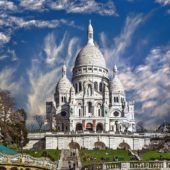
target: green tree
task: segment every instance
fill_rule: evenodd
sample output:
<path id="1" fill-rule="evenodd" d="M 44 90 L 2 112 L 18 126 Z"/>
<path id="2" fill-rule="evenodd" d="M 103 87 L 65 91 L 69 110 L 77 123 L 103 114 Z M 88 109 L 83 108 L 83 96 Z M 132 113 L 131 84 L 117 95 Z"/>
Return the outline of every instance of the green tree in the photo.
<path id="1" fill-rule="evenodd" d="M 3 144 L 7 145 L 12 144 L 16 144 L 19 146 L 22 137 L 23 144 L 25 144 L 28 142 L 27 135 L 26 122 L 25 124 L 26 116 L 26 111 L 25 113 L 24 109 L 17 109 L 15 105 L 14 100 L 11 96 L 11 94 L 9 91 L 5 90 L 0 90 L 0 128 L 1 140 Z M 22 130 L 22 134 L 21 136 L 21 132 Z"/>

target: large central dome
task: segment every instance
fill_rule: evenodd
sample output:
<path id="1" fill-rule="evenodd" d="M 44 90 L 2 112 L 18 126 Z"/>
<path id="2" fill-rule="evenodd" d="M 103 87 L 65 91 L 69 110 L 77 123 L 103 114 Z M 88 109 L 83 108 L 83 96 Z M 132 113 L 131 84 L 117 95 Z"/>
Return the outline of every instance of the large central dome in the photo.
<path id="1" fill-rule="evenodd" d="M 96 45 L 89 43 L 83 48 L 82 48 L 78 54 L 77 59 L 76 57 L 75 65 L 76 67 L 84 65 L 93 65 L 101 67 L 106 68 L 106 65 L 105 60 L 102 54 L 98 48 L 94 46 Z"/>
<path id="2" fill-rule="evenodd" d="M 100 67 L 106 68 L 106 63 L 104 58 L 102 54 L 98 48 L 94 45 L 93 38 L 93 28 L 90 22 L 88 28 L 87 33 L 88 39 L 87 43 L 85 47 L 81 49 L 77 56 L 75 63 L 75 67 L 77 67 L 87 65 L 92 65 Z"/>

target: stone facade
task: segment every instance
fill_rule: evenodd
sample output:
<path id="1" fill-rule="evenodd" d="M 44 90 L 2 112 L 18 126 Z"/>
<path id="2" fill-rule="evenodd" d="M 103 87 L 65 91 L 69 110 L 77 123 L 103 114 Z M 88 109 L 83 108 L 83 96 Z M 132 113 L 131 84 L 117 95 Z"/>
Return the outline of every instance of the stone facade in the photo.
<path id="1" fill-rule="evenodd" d="M 87 31 L 87 43 L 84 48 L 81 49 L 77 56 L 73 70 L 72 82 L 67 78 L 66 71 L 67 69 L 65 65 L 63 66 L 62 71 L 62 76 L 57 84 L 56 89 L 54 96 L 54 102 L 47 102 L 47 119 L 51 130 L 61 132 L 61 131 L 66 132 L 79 132 L 90 131 L 107 132 L 111 131 L 116 133 L 120 133 L 135 132 L 136 128 L 135 126 L 134 109 L 134 102 L 127 102 L 125 92 L 122 84 L 119 79 L 117 73 L 117 69 L 114 65 L 113 72 L 113 77 L 111 81 L 109 78 L 109 72 L 106 66 L 105 60 L 101 52 L 95 45 L 93 41 L 93 28 L 90 22 Z"/>

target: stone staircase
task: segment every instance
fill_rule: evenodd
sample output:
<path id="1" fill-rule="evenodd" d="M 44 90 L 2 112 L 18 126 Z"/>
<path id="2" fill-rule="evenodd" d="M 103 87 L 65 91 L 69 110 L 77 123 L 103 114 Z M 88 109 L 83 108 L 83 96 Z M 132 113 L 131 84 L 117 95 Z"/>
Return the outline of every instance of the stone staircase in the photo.
<path id="1" fill-rule="evenodd" d="M 60 160 L 59 161 L 57 170 L 79 170 L 81 166 L 80 160 L 79 158 L 79 154 L 78 150 L 72 149 L 69 150 L 63 149 L 61 152 Z"/>

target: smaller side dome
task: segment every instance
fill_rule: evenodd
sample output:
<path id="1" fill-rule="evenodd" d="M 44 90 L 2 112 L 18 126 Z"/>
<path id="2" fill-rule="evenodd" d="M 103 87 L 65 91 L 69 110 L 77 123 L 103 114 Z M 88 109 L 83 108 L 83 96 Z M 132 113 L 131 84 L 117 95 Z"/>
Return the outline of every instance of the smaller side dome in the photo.
<path id="1" fill-rule="evenodd" d="M 58 91 L 60 93 L 69 93 L 72 86 L 71 82 L 69 80 L 66 75 L 66 71 L 67 69 L 65 65 L 65 63 L 62 68 L 63 75 L 62 76 L 58 82 L 56 87 L 56 91 Z"/>
<path id="2" fill-rule="evenodd" d="M 113 93 L 123 93 L 124 95 L 124 88 L 122 84 L 117 75 L 117 68 L 118 67 L 114 66 L 113 71 L 113 79 L 110 83 L 110 92 Z"/>

